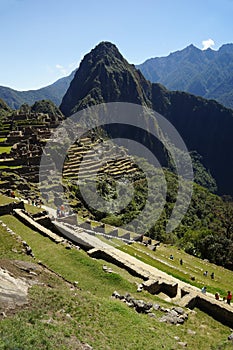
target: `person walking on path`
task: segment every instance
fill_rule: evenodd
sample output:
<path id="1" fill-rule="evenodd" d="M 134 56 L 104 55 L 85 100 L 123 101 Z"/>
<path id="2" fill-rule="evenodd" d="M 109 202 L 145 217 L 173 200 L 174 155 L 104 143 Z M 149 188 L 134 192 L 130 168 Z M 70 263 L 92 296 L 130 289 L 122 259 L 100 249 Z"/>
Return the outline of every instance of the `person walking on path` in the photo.
<path id="1" fill-rule="evenodd" d="M 232 298 L 232 294 L 229 290 L 227 293 L 227 298 L 226 296 L 227 302 L 227 304 L 230 305 Z"/>
<path id="2" fill-rule="evenodd" d="M 207 290 L 207 287 L 205 286 L 203 286 L 201 290 L 202 293 L 205 294 L 206 294 Z"/>

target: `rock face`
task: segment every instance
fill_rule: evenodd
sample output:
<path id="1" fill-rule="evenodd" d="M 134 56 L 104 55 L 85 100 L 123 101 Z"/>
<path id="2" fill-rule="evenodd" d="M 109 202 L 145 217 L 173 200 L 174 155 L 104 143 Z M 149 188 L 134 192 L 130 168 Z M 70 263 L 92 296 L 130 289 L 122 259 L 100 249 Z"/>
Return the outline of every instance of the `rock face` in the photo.
<path id="1" fill-rule="evenodd" d="M 233 111 L 226 108 L 214 101 L 209 101 L 202 98 L 187 93 L 175 91 L 169 91 L 159 84 L 153 84 L 146 80 L 140 72 L 134 66 L 129 64 L 119 52 L 115 45 L 108 42 L 103 42 L 98 45 L 88 54 L 84 58 L 72 81 L 68 90 L 63 99 L 60 107 L 62 112 L 68 117 L 72 114 L 89 106 L 105 102 L 129 102 L 148 106 L 161 114 L 171 121 L 184 140 L 189 151 L 197 151 L 202 157 L 202 162 L 216 180 L 219 194 L 229 194 L 233 195 L 232 179 L 233 175 L 233 153 L 231 152 L 233 145 L 232 137 L 233 123 Z M 135 138 L 135 130 L 128 128 L 124 128 L 124 137 L 128 138 L 132 138 L 139 142 L 144 138 L 143 134 L 138 133 Z M 161 157 L 161 165 L 165 166 L 165 159 Z M 157 143 L 154 148 L 159 149 L 159 144 Z"/>
<path id="2" fill-rule="evenodd" d="M 41 274 L 42 268 L 32 263 L 20 261 L 19 260 L 15 261 L 0 260 L 0 311 L 3 312 L 9 309 L 13 309 L 17 307 L 17 306 L 21 306 L 27 303 L 28 289 L 33 285 L 38 283 L 37 274 Z M 8 265 L 6 270 L 5 265 Z"/>

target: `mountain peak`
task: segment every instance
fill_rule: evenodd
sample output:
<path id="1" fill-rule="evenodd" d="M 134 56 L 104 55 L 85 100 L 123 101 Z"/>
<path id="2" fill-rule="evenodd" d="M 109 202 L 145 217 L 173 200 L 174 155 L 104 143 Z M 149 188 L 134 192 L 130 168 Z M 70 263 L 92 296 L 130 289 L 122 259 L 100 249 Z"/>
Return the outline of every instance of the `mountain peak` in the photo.
<path id="1" fill-rule="evenodd" d="M 111 54 L 109 53 L 116 54 L 120 54 L 120 53 L 116 45 L 110 42 L 106 41 L 103 41 L 101 42 L 95 46 L 95 48 L 90 51 L 93 52 L 97 52 L 101 54 L 105 54 L 106 53 Z"/>
<path id="2" fill-rule="evenodd" d="M 107 57 L 114 57 L 114 59 L 124 60 L 122 59 L 124 59 L 122 55 L 120 53 L 118 49 L 115 44 L 112 43 L 107 41 L 102 41 L 97 45 L 88 53 L 85 55 L 82 61 L 88 60 L 97 61 Z"/>
<path id="3" fill-rule="evenodd" d="M 149 84 L 139 71 L 137 71 L 133 65 L 129 64 L 125 58 L 121 54 L 116 46 L 110 42 L 101 42 L 93 49 L 89 53 L 85 55 L 66 94 L 63 99 L 60 108 L 63 113 L 68 116 L 80 110 L 92 105 L 107 102 L 128 102 L 140 104 L 146 104 L 147 99 L 145 89 Z M 142 90 L 142 84 L 145 88 Z"/>
<path id="4" fill-rule="evenodd" d="M 183 49 L 186 50 L 196 50 L 200 51 L 200 49 L 195 46 L 196 45 L 191 44 L 189 45 L 185 48 Z"/>
<path id="5" fill-rule="evenodd" d="M 224 53 L 222 52 L 227 53 L 228 53 L 232 54 L 233 52 L 233 43 L 227 43 L 229 44 L 225 44 L 220 47 L 219 52 Z"/>

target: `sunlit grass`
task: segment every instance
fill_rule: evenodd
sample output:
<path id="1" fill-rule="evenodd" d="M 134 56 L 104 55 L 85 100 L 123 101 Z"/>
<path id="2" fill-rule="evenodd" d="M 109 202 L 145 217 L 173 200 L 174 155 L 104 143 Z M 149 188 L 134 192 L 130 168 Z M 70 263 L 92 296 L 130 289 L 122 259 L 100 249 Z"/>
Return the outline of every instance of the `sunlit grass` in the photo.
<path id="1" fill-rule="evenodd" d="M 192 312 L 184 325 L 178 327 L 158 322 L 161 312 L 156 313 L 156 318 L 151 318 L 147 315 L 139 314 L 122 302 L 111 298 L 112 291 L 117 290 L 122 294 L 129 292 L 137 298 L 154 302 L 167 307 L 171 305 L 160 299 L 145 292 L 136 294 L 136 284 L 141 280 L 130 275 L 125 271 L 111 264 L 106 264 L 115 271 L 111 274 L 103 272 L 102 265 L 107 263 L 100 260 L 91 259 L 84 251 L 75 249 L 67 249 L 61 244 L 56 244 L 24 225 L 14 217 L 8 215 L 1 218 L 5 223 L 25 240 L 31 246 L 35 256 L 34 260 L 21 252 L 22 244 L 4 228 L 0 226 L 0 258 L 27 259 L 35 262 L 39 260 L 44 264 L 70 282 L 78 281 L 79 289 L 73 288 L 63 280 L 50 273 L 44 280 L 44 285 L 33 286 L 30 291 L 30 302 L 25 310 L 20 310 L 12 317 L 8 316 L 0 322 L 0 349 L 50 349 L 79 349 L 80 342 L 89 344 L 96 350 L 133 350 L 176 349 L 180 347 L 174 337 L 178 337 L 180 341 L 187 342 L 188 348 L 201 350 L 211 349 L 231 350 L 232 344 L 227 340 L 230 330 L 200 311 Z M 194 334 L 190 336 L 190 330 Z"/>
<path id="2" fill-rule="evenodd" d="M 11 150 L 12 146 L 1 146 L 0 144 L 0 154 L 5 153 L 9 154 Z"/>

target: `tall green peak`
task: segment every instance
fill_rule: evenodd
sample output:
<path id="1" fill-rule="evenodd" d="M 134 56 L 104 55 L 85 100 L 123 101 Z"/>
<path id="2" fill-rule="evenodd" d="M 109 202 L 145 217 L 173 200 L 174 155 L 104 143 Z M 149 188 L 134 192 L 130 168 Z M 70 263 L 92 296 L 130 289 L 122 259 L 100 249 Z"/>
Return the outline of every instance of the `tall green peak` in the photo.
<path id="1" fill-rule="evenodd" d="M 150 84 L 134 66 L 128 63 L 126 59 L 121 54 L 115 45 L 109 42 L 102 42 L 93 49 L 89 53 L 85 55 L 62 101 L 60 108 L 64 115 L 68 116 L 76 112 L 89 106 L 105 102 L 129 102 L 139 104 L 149 104 L 146 91 L 150 89 Z"/>

